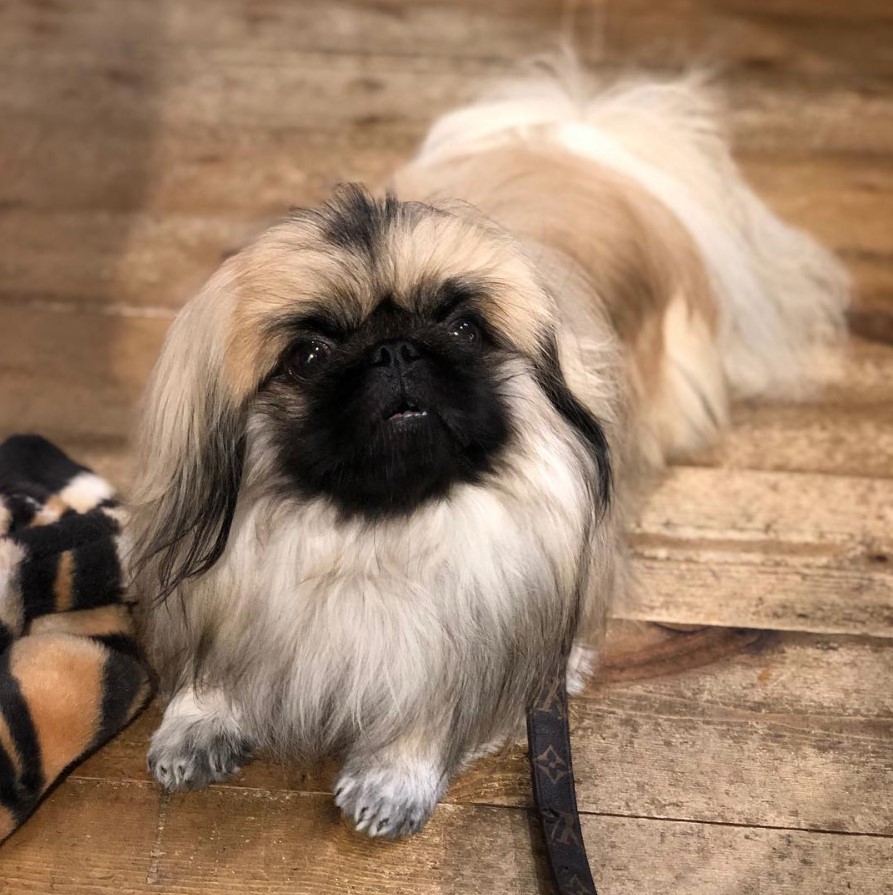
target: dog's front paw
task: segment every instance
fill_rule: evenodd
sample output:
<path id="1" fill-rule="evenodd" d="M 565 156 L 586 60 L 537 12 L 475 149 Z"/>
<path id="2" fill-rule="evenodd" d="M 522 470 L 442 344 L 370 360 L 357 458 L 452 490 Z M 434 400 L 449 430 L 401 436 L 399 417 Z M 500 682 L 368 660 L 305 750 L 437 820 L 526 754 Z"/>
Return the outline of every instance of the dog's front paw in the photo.
<path id="1" fill-rule="evenodd" d="M 157 743 L 154 738 L 147 759 L 148 771 L 169 791 L 199 789 L 213 782 L 222 782 L 238 772 L 251 756 L 250 746 L 245 741 L 234 741 L 221 736 L 208 740 L 201 738 L 195 739 L 188 737 L 178 741 L 163 740 Z"/>
<path id="2" fill-rule="evenodd" d="M 213 782 L 221 782 L 239 771 L 251 756 L 251 749 L 246 741 L 219 734 L 208 736 L 199 731 L 186 731 L 183 736 L 173 737 L 163 735 L 163 730 L 159 730 L 153 738 L 147 759 L 148 770 L 167 791 L 199 789 Z"/>
<path id="3" fill-rule="evenodd" d="M 236 773 L 251 757 L 251 745 L 241 733 L 235 716 L 218 694 L 212 693 L 200 700 L 190 691 L 184 691 L 170 702 L 160 726 L 152 738 L 147 760 L 148 771 L 169 791 L 201 788 L 213 782 L 221 782 Z"/>
<path id="4" fill-rule="evenodd" d="M 399 838 L 420 832 L 433 812 L 446 786 L 445 776 L 437 767 L 422 765 L 411 767 L 360 767 L 348 765 L 341 772 L 334 786 L 335 803 L 357 830 L 373 837 Z"/>

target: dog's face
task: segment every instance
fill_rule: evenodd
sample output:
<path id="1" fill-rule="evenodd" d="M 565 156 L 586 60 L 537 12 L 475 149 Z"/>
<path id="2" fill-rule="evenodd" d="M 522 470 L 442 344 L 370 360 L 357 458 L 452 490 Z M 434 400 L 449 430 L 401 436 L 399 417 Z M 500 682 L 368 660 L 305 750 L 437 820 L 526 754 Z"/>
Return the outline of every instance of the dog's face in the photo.
<path id="1" fill-rule="evenodd" d="M 174 324 L 156 370 L 145 415 L 139 485 L 145 557 L 158 557 L 162 592 L 209 567 L 221 555 L 241 488 L 246 455 L 255 486 L 274 488 L 285 498 L 331 501 L 343 516 L 404 516 L 464 483 L 498 483 L 505 462 L 531 443 L 520 436 L 544 425 L 564 427 L 590 457 L 597 501 L 607 496 L 608 470 L 604 433 L 566 387 L 557 359 L 554 303 L 541 287 L 534 268 L 510 237 L 465 208 L 446 209 L 389 199 L 379 202 L 350 187 L 321 209 L 298 212 L 225 263 Z"/>
<path id="2" fill-rule="evenodd" d="M 373 311 L 356 326 L 346 326 L 322 309 L 294 321 L 294 335 L 278 366 L 259 391 L 257 407 L 270 426 L 279 469 L 302 495 L 331 499 L 344 514 L 359 513 L 369 516 L 411 512 L 420 502 L 447 493 L 455 483 L 476 481 L 493 467 L 511 431 L 509 407 L 501 391 L 503 351 L 475 303 L 486 285 L 452 278 L 418 284 L 419 293 L 402 306 L 386 291 Z"/>

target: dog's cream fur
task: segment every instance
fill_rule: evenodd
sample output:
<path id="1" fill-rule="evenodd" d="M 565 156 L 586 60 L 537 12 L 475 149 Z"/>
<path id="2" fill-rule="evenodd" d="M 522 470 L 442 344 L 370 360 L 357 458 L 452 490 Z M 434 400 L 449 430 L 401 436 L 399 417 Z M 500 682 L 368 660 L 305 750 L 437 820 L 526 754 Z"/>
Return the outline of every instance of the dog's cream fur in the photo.
<path id="1" fill-rule="evenodd" d="M 490 742 L 512 735 L 531 695 L 565 652 L 571 636 L 596 646 L 607 608 L 627 578 L 620 533 L 624 511 L 653 469 L 708 442 L 726 424 L 731 397 L 797 392 L 810 353 L 840 333 L 847 285 L 835 260 L 807 236 L 782 224 L 748 189 L 730 158 L 707 93 L 695 80 L 626 83 L 596 92 L 573 73 L 571 86 L 553 77 L 519 84 L 437 122 L 417 157 L 395 179 L 396 196 L 435 204 L 394 226 L 372 269 L 325 246 L 311 217 L 286 221 L 225 264 L 174 324 L 149 390 L 141 439 L 143 454 L 133 533 L 147 645 L 170 703 L 152 746 L 149 762 L 160 780 L 170 787 L 198 785 L 231 771 L 254 746 L 291 756 L 339 750 L 346 758 L 335 796 L 343 811 L 366 833 L 401 835 L 421 828 L 455 771 Z M 495 476 L 420 507 L 409 516 L 375 523 L 340 519 L 328 503 L 285 496 L 275 470 L 260 385 L 285 347 L 272 324 L 302 301 L 332 292 L 353 296 L 340 312 L 358 321 L 375 306 L 375 281 L 406 300 L 417 277 L 481 272 L 494 287 L 485 314 L 516 352 L 501 370 L 503 394 L 513 414 L 516 433 Z M 176 566 L 191 542 L 163 543 L 172 518 L 192 518 L 219 485 L 206 474 L 208 464 L 228 465 L 241 438 L 246 456 L 225 553 L 203 574 L 184 580 L 161 606 L 154 598 L 166 564 Z M 611 447 L 617 496 L 610 506 L 592 487 L 594 465 L 576 433 L 545 396 L 536 374 L 549 335 L 557 340 L 561 369 L 570 389 L 602 424 Z M 578 650 L 571 671 L 577 676 L 589 657 Z"/>

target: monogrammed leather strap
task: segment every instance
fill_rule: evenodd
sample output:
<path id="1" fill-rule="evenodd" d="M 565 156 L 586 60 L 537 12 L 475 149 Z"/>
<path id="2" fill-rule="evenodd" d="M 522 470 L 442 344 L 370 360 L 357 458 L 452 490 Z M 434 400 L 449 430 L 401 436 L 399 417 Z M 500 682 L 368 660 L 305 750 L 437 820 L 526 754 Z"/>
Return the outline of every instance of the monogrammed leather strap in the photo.
<path id="1" fill-rule="evenodd" d="M 550 865 L 559 895 L 597 895 L 584 844 L 576 800 L 569 732 L 567 696 L 563 672 L 544 692 L 527 715 L 529 754 L 534 797 L 544 836 Z"/>

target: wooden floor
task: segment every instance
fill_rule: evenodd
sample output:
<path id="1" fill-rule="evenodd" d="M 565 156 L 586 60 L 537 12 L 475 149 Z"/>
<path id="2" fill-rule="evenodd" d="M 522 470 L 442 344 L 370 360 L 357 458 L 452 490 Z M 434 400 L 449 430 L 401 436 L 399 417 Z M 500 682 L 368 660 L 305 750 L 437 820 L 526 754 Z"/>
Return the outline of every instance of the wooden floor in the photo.
<path id="1" fill-rule="evenodd" d="M 341 179 L 379 180 L 410 151 L 430 120 L 524 57 L 570 37 L 591 65 L 609 71 L 641 64 L 664 71 L 694 60 L 716 65 L 728 87 L 731 129 L 742 164 L 774 206 L 840 251 L 858 286 L 853 327 L 875 339 L 853 338 L 842 367 L 814 370 L 823 396 L 799 405 L 740 406 L 731 437 L 699 462 L 672 470 L 631 533 L 643 595 L 612 627 L 606 668 L 571 711 L 584 830 L 602 895 L 735 895 L 787 893 L 879 895 L 893 891 L 893 346 L 893 235 L 893 7 L 888 0 L 315 0 L 5 0 L 0 6 L 0 436 L 17 429 L 42 431 L 126 487 L 129 473 L 125 438 L 139 393 L 175 310 L 226 251 L 288 205 L 316 201 Z M 255 763 L 231 783 L 186 796 L 164 797 L 144 773 L 144 752 L 159 711 L 154 708 L 58 787 L 33 819 L 0 849 L 1 893 L 407 893 L 547 893 L 522 750 L 483 762 L 456 784 L 422 837 L 398 844 L 366 841 L 341 824 L 328 793 L 332 768 L 304 770 Z"/>

